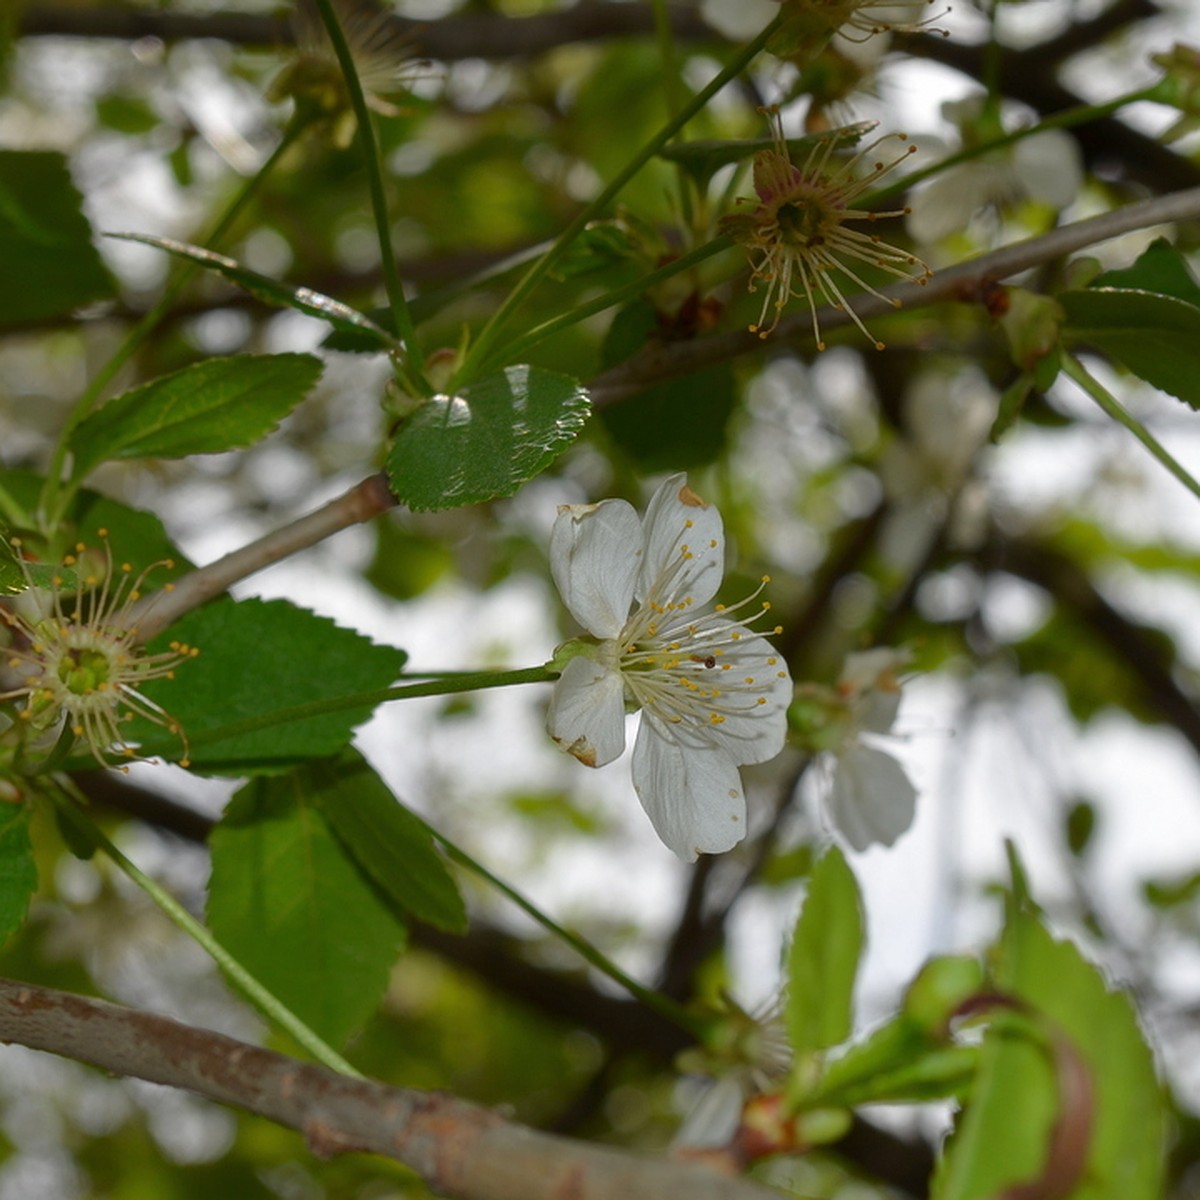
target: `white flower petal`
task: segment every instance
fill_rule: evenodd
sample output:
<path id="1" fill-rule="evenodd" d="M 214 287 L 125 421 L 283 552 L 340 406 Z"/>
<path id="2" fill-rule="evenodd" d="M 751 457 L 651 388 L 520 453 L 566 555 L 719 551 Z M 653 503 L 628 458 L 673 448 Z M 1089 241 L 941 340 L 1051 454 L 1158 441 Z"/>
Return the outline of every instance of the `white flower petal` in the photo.
<path id="1" fill-rule="evenodd" d="M 691 606 L 702 606 L 716 594 L 723 576 L 725 551 L 722 519 L 715 506 L 708 504 L 688 488 L 685 473 L 670 476 L 656 491 L 647 508 L 643 522 L 645 551 L 636 592 L 638 599 L 680 603 L 688 598 Z M 666 595 L 657 594 L 664 580 L 670 581 Z"/>
<path id="2" fill-rule="evenodd" d="M 587 657 L 576 657 L 569 662 L 554 687 L 547 716 L 547 727 L 551 737 L 568 752 L 588 766 L 603 766 L 620 756 L 625 746 L 624 684 L 621 674 Z"/>
<path id="3" fill-rule="evenodd" d="M 869 691 L 863 695 L 854 707 L 853 712 L 856 729 L 861 732 L 884 734 L 890 732 L 895 722 L 901 702 L 901 693 L 899 687 L 890 690 L 878 689 Z"/>
<path id="4" fill-rule="evenodd" d="M 550 562 L 553 578 L 569 611 L 588 632 L 600 638 L 615 638 L 620 632 L 629 613 L 638 571 L 642 561 L 642 526 L 635 510 L 626 501 L 613 499 L 590 505 L 561 506 L 552 531 L 550 545 Z"/>
<path id="5" fill-rule="evenodd" d="M 881 646 L 851 653 L 846 656 L 839 682 L 841 687 L 855 694 L 877 687 L 881 676 L 893 674 L 908 661 L 905 652 L 886 646 Z"/>
<path id="6" fill-rule="evenodd" d="M 794 688 L 786 665 L 773 647 L 764 638 L 744 636 L 723 653 L 713 671 L 712 687 L 722 689 L 722 694 L 712 699 L 713 711 L 720 711 L 722 721 L 704 727 L 700 736 L 722 750 L 738 765 L 766 762 L 780 753 L 785 743 L 787 728 L 786 711 L 793 697 Z M 734 623 L 713 620 L 705 628 L 736 630 Z M 702 641 L 695 649 L 703 654 L 704 645 Z M 705 683 L 707 673 L 698 680 Z"/>
<path id="7" fill-rule="evenodd" d="M 854 745 L 839 754 L 832 786 L 827 802 L 827 808 L 833 823 L 854 849 L 862 851 L 875 842 L 890 847 L 911 824 L 915 813 L 916 791 L 899 762 L 887 753 L 872 747 Z"/>
<path id="8" fill-rule="evenodd" d="M 635 790 L 660 839 L 683 860 L 693 861 L 699 853 L 720 853 L 733 847 L 745 837 L 746 813 L 745 800 L 737 767 L 724 749 L 679 742 L 653 718 L 644 712 L 633 753 L 632 776 Z"/>
<path id="9" fill-rule="evenodd" d="M 1024 190 L 1031 199 L 1062 209 L 1072 202 L 1078 193 L 1083 181 L 1083 173 L 1079 147 L 1071 136 L 1060 130 L 1049 130 L 1020 141 L 1013 147 L 1012 156 L 1013 167 Z"/>
<path id="10" fill-rule="evenodd" d="M 688 1112 L 683 1123 L 672 1141 L 673 1147 L 685 1147 L 695 1149 L 714 1149 L 727 1146 L 738 1131 L 746 1099 L 745 1089 L 741 1078 L 731 1075 L 711 1081 Z"/>

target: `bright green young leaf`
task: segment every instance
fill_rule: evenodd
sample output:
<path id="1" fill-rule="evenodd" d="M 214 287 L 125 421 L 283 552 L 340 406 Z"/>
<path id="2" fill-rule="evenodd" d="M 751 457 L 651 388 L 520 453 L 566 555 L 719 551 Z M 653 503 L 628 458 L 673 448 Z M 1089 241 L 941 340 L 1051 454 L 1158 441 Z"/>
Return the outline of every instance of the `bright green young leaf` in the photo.
<path id="1" fill-rule="evenodd" d="M 852 1029 L 853 993 L 864 936 L 861 901 L 856 880 L 841 851 L 832 846 L 813 868 L 807 894 L 788 952 L 787 1024 L 792 1047 L 798 1061 L 810 1052 L 833 1047 L 848 1038 Z"/>
<path id="2" fill-rule="evenodd" d="M 397 799 L 369 765 L 355 752 L 349 749 L 336 758 L 311 764 L 306 777 L 314 783 L 313 800 L 345 849 L 384 895 L 414 917 L 451 932 L 462 932 L 466 926 L 466 912 L 457 887 L 426 829 Z"/>
<path id="3" fill-rule="evenodd" d="M 105 460 L 150 457 L 173 458 L 245 447 L 269 433 L 304 397 L 320 376 L 322 363 L 310 354 L 288 354 L 260 356 L 243 355 L 205 360 L 159 378 L 111 400 L 74 429 L 69 443 L 75 456 L 77 476 L 82 476 Z"/>
<path id="4" fill-rule="evenodd" d="M 115 295 L 114 285 L 93 244 L 90 227 L 81 209 L 82 200 L 70 177 L 65 157 L 56 152 L 0 150 L 0 261 L 3 265 L 4 286 L 0 288 L 0 327 L 65 315 L 82 305 Z"/>
<path id="5" fill-rule="evenodd" d="M 377 644 L 351 630 L 283 600 L 222 599 L 188 614 L 148 646 L 152 652 L 177 639 L 199 649 L 199 656 L 179 666 L 174 679 L 158 679 L 145 685 L 143 692 L 179 722 L 189 741 L 191 766 L 200 772 L 238 774 L 279 771 L 300 761 L 334 755 L 350 740 L 353 729 L 371 714 L 372 705 L 341 709 L 219 738 L 220 730 L 256 717 L 270 723 L 271 716 L 308 703 L 333 702 L 357 693 L 385 688 L 395 680 L 407 656 L 401 650 Z M 149 751 L 177 759 L 182 751 L 178 740 L 141 718 L 127 726 L 126 734 Z"/>
<path id="6" fill-rule="evenodd" d="M 293 287 L 249 269 L 228 257 L 206 249 L 172 239 L 135 234 L 111 234 L 115 238 L 145 243 L 218 272 L 263 302 L 279 307 L 288 307 L 325 321 L 337 330 L 372 340 L 376 349 L 393 350 L 399 344 L 394 336 L 367 316 L 343 302 L 306 287 Z"/>
<path id="7" fill-rule="evenodd" d="M 1090 1077 L 1092 1114 L 1090 1143 L 1077 1183 L 1062 1200 L 1158 1200 L 1162 1193 L 1165 1110 L 1152 1059 L 1128 995 L 1110 990 L 1100 972 L 1086 961 L 1073 943 L 1055 940 L 1030 910 L 1013 903 L 994 961 L 994 984 L 999 991 L 1021 998 L 1055 1035 L 1065 1038 L 1086 1064 Z M 1059 1114 L 1059 1087 L 1047 1052 L 1030 1041 L 993 1032 L 985 1036 L 978 1082 L 934 1182 L 933 1200 L 989 1200 L 1007 1186 L 1039 1180 L 1045 1170 L 1049 1137 Z"/>
<path id="8" fill-rule="evenodd" d="M 391 488 L 400 501 L 417 510 L 444 509 L 511 495 L 525 482 L 540 473 L 578 436 L 590 409 L 586 391 L 572 378 L 532 366 L 512 366 L 465 387 L 456 395 L 437 395 L 426 402 L 400 427 L 386 463 Z"/>
<path id="9" fill-rule="evenodd" d="M 1091 288 L 1063 293 L 1058 297 L 1066 315 L 1064 333 L 1073 339 L 1091 344 L 1149 383 L 1181 399 L 1194 408 L 1200 408 L 1200 307 L 1175 297 L 1126 288 Z"/>
<path id="10" fill-rule="evenodd" d="M 0 940 L 6 938 L 24 923 L 30 900 L 37 887 L 38 881 L 37 867 L 29 834 L 29 808 L 21 803 L 0 803 Z"/>
<path id="11" fill-rule="evenodd" d="M 220 943 L 247 969 L 321 1036 L 338 1045 L 362 1025 L 376 1008 L 386 988 L 389 972 L 404 945 L 405 926 L 387 901 L 365 877 L 321 815 L 320 795 L 329 780 L 303 768 L 284 776 L 255 780 L 237 792 L 210 838 L 212 872 L 207 909 L 208 923 Z"/>

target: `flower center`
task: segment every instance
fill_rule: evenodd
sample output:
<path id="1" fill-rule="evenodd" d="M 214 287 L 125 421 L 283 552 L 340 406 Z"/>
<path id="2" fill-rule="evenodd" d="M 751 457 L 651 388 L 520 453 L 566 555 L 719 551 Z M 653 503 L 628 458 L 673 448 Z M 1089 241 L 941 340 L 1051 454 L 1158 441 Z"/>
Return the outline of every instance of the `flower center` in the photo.
<path id="1" fill-rule="evenodd" d="M 779 227 L 781 240 L 790 245 L 809 247 L 821 244 L 824 240 L 823 230 L 829 218 L 827 206 L 814 196 L 791 200 L 780 205 L 776 214 L 776 221 Z"/>
<path id="2" fill-rule="evenodd" d="M 85 697 L 97 691 L 107 689 L 113 674 L 113 666 L 107 654 L 95 648 L 72 647 L 67 645 L 57 667 L 57 675 L 67 691 L 76 696 Z"/>

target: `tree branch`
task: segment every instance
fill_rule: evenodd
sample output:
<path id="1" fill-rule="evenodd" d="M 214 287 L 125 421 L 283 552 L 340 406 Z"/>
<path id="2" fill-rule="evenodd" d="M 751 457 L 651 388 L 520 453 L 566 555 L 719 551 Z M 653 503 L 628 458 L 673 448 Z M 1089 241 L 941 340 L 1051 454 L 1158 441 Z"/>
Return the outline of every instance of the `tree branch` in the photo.
<path id="1" fill-rule="evenodd" d="M 349 1151 L 366 1151 L 393 1158 L 415 1170 L 438 1193 L 463 1200 L 559 1200 L 568 1195 L 583 1200 L 777 1200 L 777 1194 L 749 1181 L 721 1176 L 698 1164 L 646 1157 L 536 1132 L 453 1096 L 385 1086 L 374 1081 L 352 1079 L 311 1064 L 159 1016 L 60 991 L 0 980 L 0 1040 L 70 1057 L 105 1070 L 195 1092 L 217 1102 L 245 1109 L 302 1132 L 314 1153 L 323 1156 Z"/>
<path id="2" fill-rule="evenodd" d="M 865 321 L 896 312 L 897 304 L 911 310 L 946 301 L 977 301 L 987 285 L 1129 232 L 1162 223 L 1200 218 L 1200 186 L 1158 197 L 1054 229 L 1045 235 L 1020 242 L 938 271 L 923 287 L 909 282 L 881 290 L 882 298 L 866 294 L 853 297 L 855 312 Z M 736 330 L 708 338 L 651 345 L 628 360 L 594 377 L 588 387 L 595 406 L 602 407 L 633 396 L 649 384 L 686 375 L 739 356 L 782 344 L 790 347 L 812 343 L 812 320 L 807 310 L 783 318 L 768 342 L 747 330 Z M 852 324 L 847 312 L 826 307 L 819 310 L 819 322 L 823 333 Z"/>
<path id="3" fill-rule="evenodd" d="M 501 59 L 528 57 L 571 42 L 601 41 L 654 33 L 654 15 L 650 6 L 591 2 L 560 10 L 518 18 L 476 12 L 439 21 L 419 21 L 392 15 L 389 24 L 412 46 L 414 56 L 427 56 L 444 62 L 470 58 Z M 91 8 L 39 5 L 27 7 L 17 19 L 17 32 L 23 36 L 63 36 L 135 40 L 149 36 L 167 42 L 211 37 L 245 46 L 285 46 L 294 43 L 294 34 L 287 19 L 225 11 L 203 15 L 130 8 Z M 694 9 L 677 4 L 667 7 L 673 36 L 689 40 L 723 40 L 706 25 Z"/>

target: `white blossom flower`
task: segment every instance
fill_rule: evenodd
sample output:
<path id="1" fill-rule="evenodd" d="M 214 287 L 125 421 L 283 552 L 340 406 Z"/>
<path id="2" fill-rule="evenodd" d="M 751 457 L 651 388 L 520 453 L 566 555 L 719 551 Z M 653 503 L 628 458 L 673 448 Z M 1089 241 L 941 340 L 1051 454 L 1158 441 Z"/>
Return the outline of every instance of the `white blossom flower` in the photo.
<path id="1" fill-rule="evenodd" d="M 62 573 L 52 577 L 50 588 L 39 587 L 24 557 L 20 539 L 11 539 L 16 558 L 28 587 L 0 608 L 0 629 L 8 628 L 8 640 L 0 651 L 0 701 L 24 699 L 18 716 L 36 735 L 49 735 L 63 726 L 86 743 L 102 767 L 111 752 L 131 758 L 137 754 L 122 736 L 120 726 L 134 715 L 142 716 L 178 735 L 183 743 L 182 765 L 187 765 L 187 743 L 179 723 L 139 690 L 147 680 L 174 677 L 175 667 L 197 655 L 197 649 L 176 641 L 165 651 L 149 655 L 140 650 L 138 632 L 132 613 L 150 568 L 136 576 L 128 562 L 115 567 L 104 531 L 104 564 L 99 570 L 88 559 L 88 548 L 81 543 L 62 562 Z M 68 573 L 74 577 L 74 587 L 68 585 Z"/>
<path id="2" fill-rule="evenodd" d="M 548 715 L 548 732 L 562 747 L 588 766 L 603 766 L 624 752 L 626 707 L 643 712 L 631 762 L 635 791 L 662 841 L 683 859 L 728 850 L 745 836 L 746 808 L 738 767 L 771 759 L 783 748 L 792 686 L 787 667 L 767 641 L 749 628 L 770 606 L 764 602 L 753 616 L 733 618 L 735 612 L 757 598 L 761 588 L 737 605 L 706 610 L 723 576 L 724 538 L 720 514 L 687 487 L 685 474 L 669 477 L 654 494 L 643 519 L 622 499 L 561 507 L 550 540 L 551 571 L 568 610 L 592 637 L 569 645 L 570 658 L 556 684 Z"/>
<path id="3" fill-rule="evenodd" d="M 904 660 L 903 653 L 884 647 L 849 655 L 837 687 L 847 706 L 848 722 L 837 749 L 832 783 L 825 805 L 835 826 L 855 850 L 862 851 L 874 843 L 890 846 L 911 826 L 915 813 L 916 791 L 900 763 L 887 752 L 862 740 L 862 735 L 886 735 L 891 731 L 899 708 L 902 691 L 894 673 Z"/>
<path id="4" fill-rule="evenodd" d="M 912 238 L 927 244 L 965 229 L 975 214 L 988 209 L 1001 209 L 1027 199 L 1063 209 L 1076 197 L 1083 180 L 1081 156 L 1074 138 L 1060 130 L 1046 130 L 948 169 L 914 192 L 906 225 Z M 964 144 L 971 143 L 970 131 L 983 109 L 982 95 L 943 104 L 943 114 L 964 130 Z"/>

